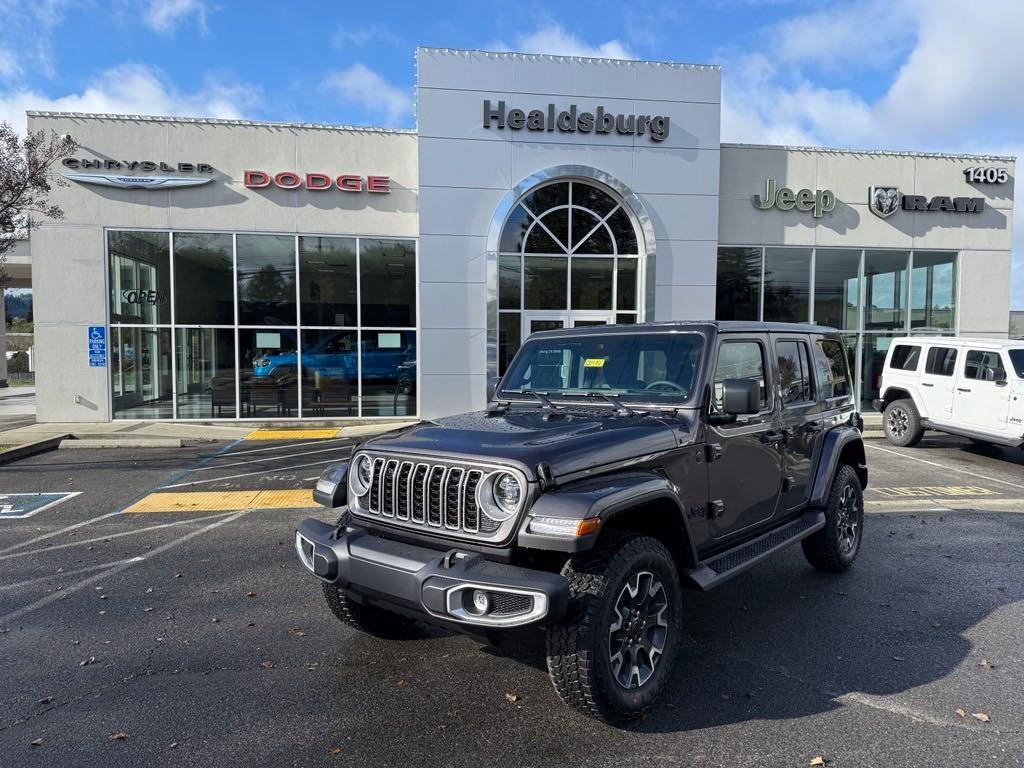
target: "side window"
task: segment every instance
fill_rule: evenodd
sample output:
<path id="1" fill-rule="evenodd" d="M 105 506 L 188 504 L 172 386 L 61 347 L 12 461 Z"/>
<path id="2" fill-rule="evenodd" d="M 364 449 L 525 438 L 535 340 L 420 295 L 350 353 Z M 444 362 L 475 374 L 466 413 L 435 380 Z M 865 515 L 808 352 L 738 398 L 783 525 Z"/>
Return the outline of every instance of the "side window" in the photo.
<path id="1" fill-rule="evenodd" d="M 891 356 L 890 363 L 890 368 L 907 371 L 916 371 L 920 359 L 921 347 L 912 345 L 896 345 Z"/>
<path id="2" fill-rule="evenodd" d="M 968 379 L 987 381 L 994 381 L 1006 375 L 999 353 L 994 351 L 987 351 L 969 350 L 966 356 L 964 377 Z"/>
<path id="3" fill-rule="evenodd" d="M 760 406 L 763 411 L 768 403 L 765 373 L 765 363 L 762 345 L 755 341 L 727 341 L 720 345 L 714 380 L 714 405 L 716 410 L 721 410 L 724 390 L 723 382 L 727 379 L 753 379 L 759 381 L 760 391 Z"/>
<path id="4" fill-rule="evenodd" d="M 955 371 L 955 365 L 957 356 L 957 352 L 956 348 L 944 347 L 933 347 L 928 351 L 925 370 L 927 374 L 945 376 L 953 376 Z"/>
<path id="5" fill-rule="evenodd" d="M 845 397 L 852 393 L 848 372 L 846 355 L 842 346 L 839 342 L 829 339 L 823 339 L 816 342 L 821 353 L 818 357 L 819 376 L 825 387 L 825 398 Z"/>
<path id="6" fill-rule="evenodd" d="M 811 382 L 811 373 L 807 345 L 802 342 L 791 340 L 776 341 L 775 346 L 779 372 L 782 402 L 784 406 L 802 403 L 813 400 L 813 392 Z"/>

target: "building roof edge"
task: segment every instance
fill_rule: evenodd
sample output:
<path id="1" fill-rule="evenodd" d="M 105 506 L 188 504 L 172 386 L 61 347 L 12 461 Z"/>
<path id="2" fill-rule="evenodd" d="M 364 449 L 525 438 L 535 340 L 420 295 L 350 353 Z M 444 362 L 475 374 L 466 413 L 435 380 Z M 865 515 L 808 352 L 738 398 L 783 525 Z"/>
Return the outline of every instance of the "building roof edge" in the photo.
<path id="1" fill-rule="evenodd" d="M 721 142 L 720 147 L 729 147 L 755 149 L 772 149 L 799 152 L 815 152 L 831 154 L 843 154 L 933 158 L 946 159 L 979 160 L 1010 162 L 1016 162 L 1016 156 L 1009 156 L 957 153 L 922 152 L 875 149 L 838 148 L 791 145 L 776 145 L 752 143 L 726 142 Z"/>
<path id="2" fill-rule="evenodd" d="M 674 68 L 701 71 L 721 71 L 721 65 L 688 63 L 660 60 L 630 59 L 537 53 L 530 53 L 511 51 L 490 51 L 482 49 L 467 49 L 419 46 L 415 49 L 417 55 L 421 52 L 455 54 L 479 54 L 499 58 L 516 58 L 543 59 L 559 61 L 583 61 L 610 62 L 624 64 L 634 64 L 638 63 L 649 64 Z"/>
<path id="3" fill-rule="evenodd" d="M 117 120 L 141 122 L 172 122 L 190 124 L 205 124 L 259 127 L 297 128 L 377 133 L 408 135 L 417 135 L 416 129 L 404 129 L 320 123 L 273 121 L 203 117 L 134 115 L 130 114 L 27 110 L 26 114 L 30 117 Z"/>

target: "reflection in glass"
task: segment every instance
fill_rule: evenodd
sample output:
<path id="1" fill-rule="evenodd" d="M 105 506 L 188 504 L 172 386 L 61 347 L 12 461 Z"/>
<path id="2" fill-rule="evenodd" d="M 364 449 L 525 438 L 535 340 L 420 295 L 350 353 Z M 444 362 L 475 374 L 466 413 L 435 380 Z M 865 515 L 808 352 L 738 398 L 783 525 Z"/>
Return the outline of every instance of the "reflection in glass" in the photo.
<path id="1" fill-rule="evenodd" d="M 525 256 L 524 261 L 524 296 L 526 309 L 566 309 L 567 293 L 567 269 L 568 259 L 564 257 L 539 257 Z"/>
<path id="2" fill-rule="evenodd" d="M 234 323 L 234 279 L 231 235 L 208 233 L 174 233 L 175 322 L 180 324 L 230 325 Z"/>
<path id="3" fill-rule="evenodd" d="M 568 205 L 569 201 L 569 184 L 565 182 L 558 182 L 541 187 L 533 191 L 524 198 L 523 203 L 531 212 L 538 216 L 553 207 Z"/>
<path id="4" fill-rule="evenodd" d="M 238 333 L 241 417 L 246 418 L 271 418 L 297 416 L 298 360 L 296 344 L 296 331 L 292 329 L 268 329 L 264 330 L 240 329 Z"/>
<path id="5" fill-rule="evenodd" d="M 636 310 L 638 260 L 619 258 L 617 262 L 617 300 L 616 309 L 621 310 Z"/>
<path id="6" fill-rule="evenodd" d="M 503 309 L 520 309 L 521 301 L 521 257 L 514 255 L 500 255 L 499 260 L 499 307 Z"/>
<path id="7" fill-rule="evenodd" d="M 323 416 L 358 416 L 358 361 L 357 332 L 353 330 L 302 330 L 302 411 L 304 417 Z"/>
<path id="8" fill-rule="evenodd" d="M 629 217 L 623 208 L 621 206 L 606 220 L 616 241 L 617 253 L 621 255 L 639 255 L 639 248 L 635 229 Z"/>
<path id="9" fill-rule="evenodd" d="M 391 330 L 363 330 L 361 362 L 362 370 L 362 416 L 392 416 L 413 414 L 416 410 L 416 335 L 415 331 Z"/>
<path id="10" fill-rule="evenodd" d="M 239 325 L 296 325 L 295 266 L 295 240 L 293 236 L 270 235 L 236 235 Z"/>
<path id="11" fill-rule="evenodd" d="M 718 253 L 716 295 L 716 317 L 720 320 L 758 320 L 760 316 L 761 248 L 734 248 L 719 248 Z"/>
<path id="12" fill-rule="evenodd" d="M 955 329 L 956 298 L 956 254 L 944 252 L 914 251 L 913 256 L 913 269 L 911 277 L 911 327 L 917 329 L 940 329 L 944 331 L 951 331 Z"/>
<path id="13" fill-rule="evenodd" d="M 813 321 L 818 324 L 846 330 L 858 330 L 860 297 L 859 275 L 861 250 L 817 249 L 815 263 L 814 314 Z"/>
<path id="14" fill-rule="evenodd" d="M 362 239 L 359 244 L 361 307 L 361 324 L 365 327 L 414 327 L 416 323 L 416 281 L 415 248 L 413 241 L 405 240 Z"/>
<path id="15" fill-rule="evenodd" d="M 500 312 L 498 323 L 498 374 L 503 376 L 508 366 L 521 344 L 521 314 L 517 312 Z"/>
<path id="16" fill-rule="evenodd" d="M 177 328 L 176 335 L 177 402 L 177 418 L 184 419 L 233 418 L 237 415 L 234 336 L 233 329 Z"/>
<path id="17" fill-rule="evenodd" d="M 357 322 L 356 242 L 354 238 L 302 236 L 299 240 L 299 252 L 301 323 L 308 326 L 355 326 Z"/>
<path id="18" fill-rule="evenodd" d="M 509 216 L 504 226 L 499 243 L 499 250 L 503 252 L 520 252 L 528 229 L 533 219 L 521 204 L 515 207 Z"/>
<path id="19" fill-rule="evenodd" d="M 907 285 L 907 266 L 910 252 L 904 251 L 877 251 L 867 250 L 865 254 L 865 330 L 902 330 L 906 327 Z"/>
<path id="20" fill-rule="evenodd" d="M 571 264 L 571 309 L 612 309 L 612 293 L 614 266 L 614 258 L 595 258 L 573 257 Z"/>
<path id="21" fill-rule="evenodd" d="M 143 232 L 111 231 L 108 236 L 109 255 L 110 314 L 112 323 L 141 324 L 171 324 L 170 302 L 170 267 L 169 234 L 165 232 Z"/>
<path id="22" fill-rule="evenodd" d="M 861 408 L 869 408 L 873 399 L 878 398 L 880 390 L 880 382 L 886 356 L 893 339 L 904 334 L 900 333 L 881 334 L 877 333 L 867 333 L 862 337 Z"/>
<path id="23" fill-rule="evenodd" d="M 809 321 L 811 248 L 766 248 L 765 253 L 764 278 L 764 296 L 763 319 L 767 322 L 790 322 L 805 323 Z"/>
<path id="24" fill-rule="evenodd" d="M 171 419 L 173 414 L 170 328 L 124 328 L 115 326 L 110 328 L 109 349 L 109 360 L 111 372 L 113 419 Z"/>

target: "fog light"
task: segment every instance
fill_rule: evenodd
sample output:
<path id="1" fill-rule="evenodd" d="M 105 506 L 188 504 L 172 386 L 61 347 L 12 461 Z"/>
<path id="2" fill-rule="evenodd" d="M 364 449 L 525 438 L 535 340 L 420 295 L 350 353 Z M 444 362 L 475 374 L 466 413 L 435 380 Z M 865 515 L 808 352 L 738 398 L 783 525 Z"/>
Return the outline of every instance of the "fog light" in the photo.
<path id="1" fill-rule="evenodd" d="M 475 611 L 480 615 L 485 615 L 490 612 L 491 604 L 490 599 L 486 592 L 482 590 L 477 589 L 472 591 L 472 600 Z"/>

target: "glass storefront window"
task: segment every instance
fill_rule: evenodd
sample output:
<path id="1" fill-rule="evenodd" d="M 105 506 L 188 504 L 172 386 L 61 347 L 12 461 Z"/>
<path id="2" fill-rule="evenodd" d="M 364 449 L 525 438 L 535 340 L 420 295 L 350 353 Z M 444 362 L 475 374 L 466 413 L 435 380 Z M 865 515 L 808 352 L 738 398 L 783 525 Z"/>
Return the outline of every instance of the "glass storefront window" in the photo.
<path id="1" fill-rule="evenodd" d="M 415 332 L 400 330 L 363 330 L 361 350 L 362 398 L 362 415 L 367 416 L 393 416 L 414 414 L 416 410 L 416 375 L 417 361 Z"/>
<path id="2" fill-rule="evenodd" d="M 618 258 L 617 263 L 617 298 L 616 309 L 633 311 L 637 309 L 637 289 L 638 259 Z"/>
<path id="3" fill-rule="evenodd" d="M 233 329 L 178 328 L 176 332 L 177 404 L 177 418 L 182 419 L 206 419 L 233 418 L 237 415 L 236 396 L 236 379 L 234 333 Z"/>
<path id="4" fill-rule="evenodd" d="M 499 260 L 499 307 L 503 309 L 519 309 L 521 304 L 521 257 L 517 255 L 500 255 Z"/>
<path id="5" fill-rule="evenodd" d="M 111 376 L 113 419 L 171 419 L 173 414 L 172 393 L 171 343 L 170 329 L 150 327 L 113 327 L 109 330 L 109 362 Z"/>
<path id="6" fill-rule="evenodd" d="M 907 286 L 907 272 L 909 257 L 909 251 L 888 251 L 866 250 L 865 255 L 864 277 L 865 283 L 865 331 L 903 330 L 906 326 Z"/>
<path id="7" fill-rule="evenodd" d="M 718 253 L 716 293 L 716 317 L 721 320 L 758 320 L 760 316 L 761 272 L 761 248 L 719 248 Z"/>
<path id="8" fill-rule="evenodd" d="M 955 330 L 956 288 L 956 255 L 945 252 L 913 251 L 913 268 L 911 276 L 910 321 L 912 329 L 933 330 L 947 332 Z"/>
<path id="9" fill-rule="evenodd" d="M 199 233 L 173 233 L 175 293 L 175 323 L 189 325 L 233 325 L 235 321 L 234 314 L 234 293 L 233 240 L 231 234 Z"/>
<path id="10" fill-rule="evenodd" d="M 764 294 L 763 319 L 767 322 L 789 322 L 804 323 L 809 322 L 811 248 L 765 248 L 763 290 Z"/>
<path id="11" fill-rule="evenodd" d="M 859 279 L 861 256 L 861 250 L 825 249 L 817 249 L 815 259 L 814 302 L 814 311 L 813 322 L 838 329 L 855 331 L 859 329 L 860 287 Z"/>
<path id="12" fill-rule="evenodd" d="M 299 240 L 299 272 L 301 324 L 308 326 L 342 326 L 355 327 L 357 322 L 356 238 L 318 237 L 301 236 Z"/>
<path id="13" fill-rule="evenodd" d="M 524 261 L 524 297 L 525 309 L 566 309 L 567 295 L 567 272 L 568 258 L 562 257 L 525 256 Z"/>
<path id="14" fill-rule="evenodd" d="M 880 381 L 886 356 L 893 339 L 905 334 L 901 333 L 865 333 L 862 342 L 861 377 L 861 408 L 869 408 L 872 400 L 878 398 L 880 390 Z"/>
<path id="15" fill-rule="evenodd" d="M 295 266 L 295 238 L 291 236 L 271 235 L 236 235 L 236 257 L 239 325 L 296 325 Z"/>
<path id="16" fill-rule="evenodd" d="M 504 374 L 515 353 L 521 345 L 521 313 L 500 312 L 498 322 L 498 372 L 500 376 Z"/>
<path id="17" fill-rule="evenodd" d="M 361 239 L 359 243 L 361 310 L 361 325 L 365 327 L 414 327 L 416 323 L 416 271 L 414 242 L 405 240 Z"/>
<path id="18" fill-rule="evenodd" d="M 112 323 L 137 324 L 171 324 L 170 297 L 170 238 L 167 232 L 137 232 L 111 231 L 108 236 L 109 258 L 110 315 Z"/>
<path id="19" fill-rule="evenodd" d="M 612 296 L 615 262 L 614 258 L 591 258 L 581 257 L 572 259 L 571 268 L 571 309 L 579 309 L 612 310 Z"/>
<path id="20" fill-rule="evenodd" d="M 302 410 L 305 417 L 325 416 L 323 417 L 358 416 L 358 333 L 354 330 L 303 330 L 301 334 L 302 348 L 301 362 L 302 376 Z"/>
<path id="21" fill-rule="evenodd" d="M 277 418 L 298 416 L 298 360 L 296 330 L 268 328 L 264 329 L 242 329 L 238 330 L 241 417 L 246 418 Z"/>

